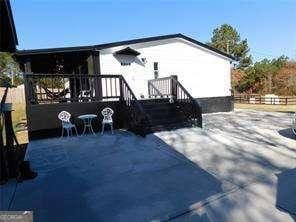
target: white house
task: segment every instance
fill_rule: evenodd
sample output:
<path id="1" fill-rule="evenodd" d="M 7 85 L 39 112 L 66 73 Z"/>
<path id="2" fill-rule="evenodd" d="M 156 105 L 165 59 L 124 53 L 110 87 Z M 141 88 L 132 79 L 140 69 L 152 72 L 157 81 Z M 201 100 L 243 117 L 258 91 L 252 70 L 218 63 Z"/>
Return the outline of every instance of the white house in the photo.
<path id="1" fill-rule="evenodd" d="M 194 98 L 199 98 L 203 105 L 204 110 L 211 109 L 208 111 L 223 111 L 232 109 L 231 101 L 231 63 L 234 59 L 233 57 L 188 37 L 181 34 L 171 35 L 126 41 L 122 42 L 99 46 L 100 56 L 100 69 L 102 74 L 109 74 L 119 73 L 123 75 L 138 98 L 148 98 L 148 90 L 147 86 L 148 80 L 156 78 L 166 77 L 172 75 L 177 75 L 179 81 Z"/>
<path id="2" fill-rule="evenodd" d="M 197 98 L 202 107 L 203 112 L 229 111 L 233 109 L 233 104 L 231 94 L 231 62 L 236 58 L 191 38 L 181 34 L 166 35 L 102 44 L 98 45 L 58 48 L 26 50 L 17 51 L 17 56 L 25 72 L 40 73 L 57 73 L 57 65 L 63 68 L 63 73 L 88 74 L 86 73 L 99 75 L 114 74 L 122 74 L 138 99 L 148 98 L 148 81 L 157 78 L 167 77 L 173 75 L 177 76 L 179 82 L 183 85 L 193 98 Z M 102 92 L 106 92 L 103 88 Z"/>

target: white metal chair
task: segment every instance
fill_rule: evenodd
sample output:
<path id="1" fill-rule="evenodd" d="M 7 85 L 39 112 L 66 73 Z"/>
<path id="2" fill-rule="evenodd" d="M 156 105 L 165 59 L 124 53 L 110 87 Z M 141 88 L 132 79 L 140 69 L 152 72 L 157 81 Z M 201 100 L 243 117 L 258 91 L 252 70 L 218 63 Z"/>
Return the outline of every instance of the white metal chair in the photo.
<path id="1" fill-rule="evenodd" d="M 75 125 L 71 123 L 70 118 L 71 118 L 71 114 L 69 112 L 65 111 L 62 111 L 58 114 L 58 118 L 61 120 L 62 124 L 62 132 L 61 136 L 62 138 L 65 130 L 67 132 L 67 136 L 73 135 L 72 129 L 74 128 L 77 136 L 78 136 L 78 134 L 77 129 Z"/>
<path id="2" fill-rule="evenodd" d="M 102 126 L 102 130 L 101 134 L 105 133 L 104 132 L 105 124 L 106 124 L 110 125 L 112 134 L 113 134 L 113 121 L 112 116 L 114 112 L 111 108 L 108 107 L 104 108 L 101 112 L 102 116 L 103 114 Z"/>
<path id="3" fill-rule="evenodd" d="M 296 112 L 295 112 L 292 118 L 292 131 L 295 135 L 296 137 Z"/>

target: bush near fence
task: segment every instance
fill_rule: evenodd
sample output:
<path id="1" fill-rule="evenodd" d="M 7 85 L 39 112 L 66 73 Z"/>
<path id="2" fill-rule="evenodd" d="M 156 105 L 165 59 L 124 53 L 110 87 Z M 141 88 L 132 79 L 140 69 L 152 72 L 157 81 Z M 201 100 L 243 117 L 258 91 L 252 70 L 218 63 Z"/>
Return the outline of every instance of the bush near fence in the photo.
<path id="1" fill-rule="evenodd" d="M 234 100 L 236 103 L 255 104 L 260 104 L 279 105 L 296 105 L 296 96 L 285 96 L 271 97 L 267 97 L 263 95 L 255 94 L 243 94 L 239 95 L 234 95 Z"/>

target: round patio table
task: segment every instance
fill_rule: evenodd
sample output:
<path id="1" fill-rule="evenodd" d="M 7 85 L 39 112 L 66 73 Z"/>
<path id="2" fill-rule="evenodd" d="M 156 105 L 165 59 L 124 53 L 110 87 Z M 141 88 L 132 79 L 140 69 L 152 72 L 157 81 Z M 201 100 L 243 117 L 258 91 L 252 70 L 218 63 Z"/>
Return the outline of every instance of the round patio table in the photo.
<path id="1" fill-rule="evenodd" d="M 86 115 L 81 115 L 77 117 L 82 120 L 84 124 L 84 129 L 82 135 L 84 135 L 86 131 L 86 129 L 87 129 L 94 134 L 95 134 L 95 133 L 92 127 L 92 120 L 98 116 L 94 114 L 84 114 Z"/>

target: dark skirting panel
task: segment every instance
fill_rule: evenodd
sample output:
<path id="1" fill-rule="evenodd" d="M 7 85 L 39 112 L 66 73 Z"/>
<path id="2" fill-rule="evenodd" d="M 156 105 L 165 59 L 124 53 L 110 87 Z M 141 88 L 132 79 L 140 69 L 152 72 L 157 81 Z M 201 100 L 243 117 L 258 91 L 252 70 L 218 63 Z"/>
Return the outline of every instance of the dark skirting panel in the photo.
<path id="1" fill-rule="evenodd" d="M 198 98 L 197 100 L 201 106 L 202 108 L 202 113 L 206 113 L 223 112 L 228 112 L 233 111 L 234 107 L 234 101 L 232 96 L 228 96 L 224 97 L 214 97 Z"/>
<path id="2" fill-rule="evenodd" d="M 72 116 L 72 121 L 77 127 L 80 134 L 83 128 L 83 123 L 78 117 L 79 115 L 88 114 L 97 114 L 98 118 L 93 120 L 93 127 L 96 133 L 101 130 L 101 121 L 103 117 L 100 112 L 106 107 L 111 107 L 114 111 L 113 120 L 115 129 L 125 127 L 125 120 L 122 114 L 124 112 L 120 109 L 122 107 L 118 101 L 112 101 L 108 102 L 90 102 L 68 103 L 47 104 L 37 105 L 31 105 L 27 110 L 28 124 L 28 128 L 29 140 L 33 140 L 52 137 L 56 137 L 61 135 L 61 123 L 57 116 L 60 112 L 64 110 L 69 112 Z"/>

